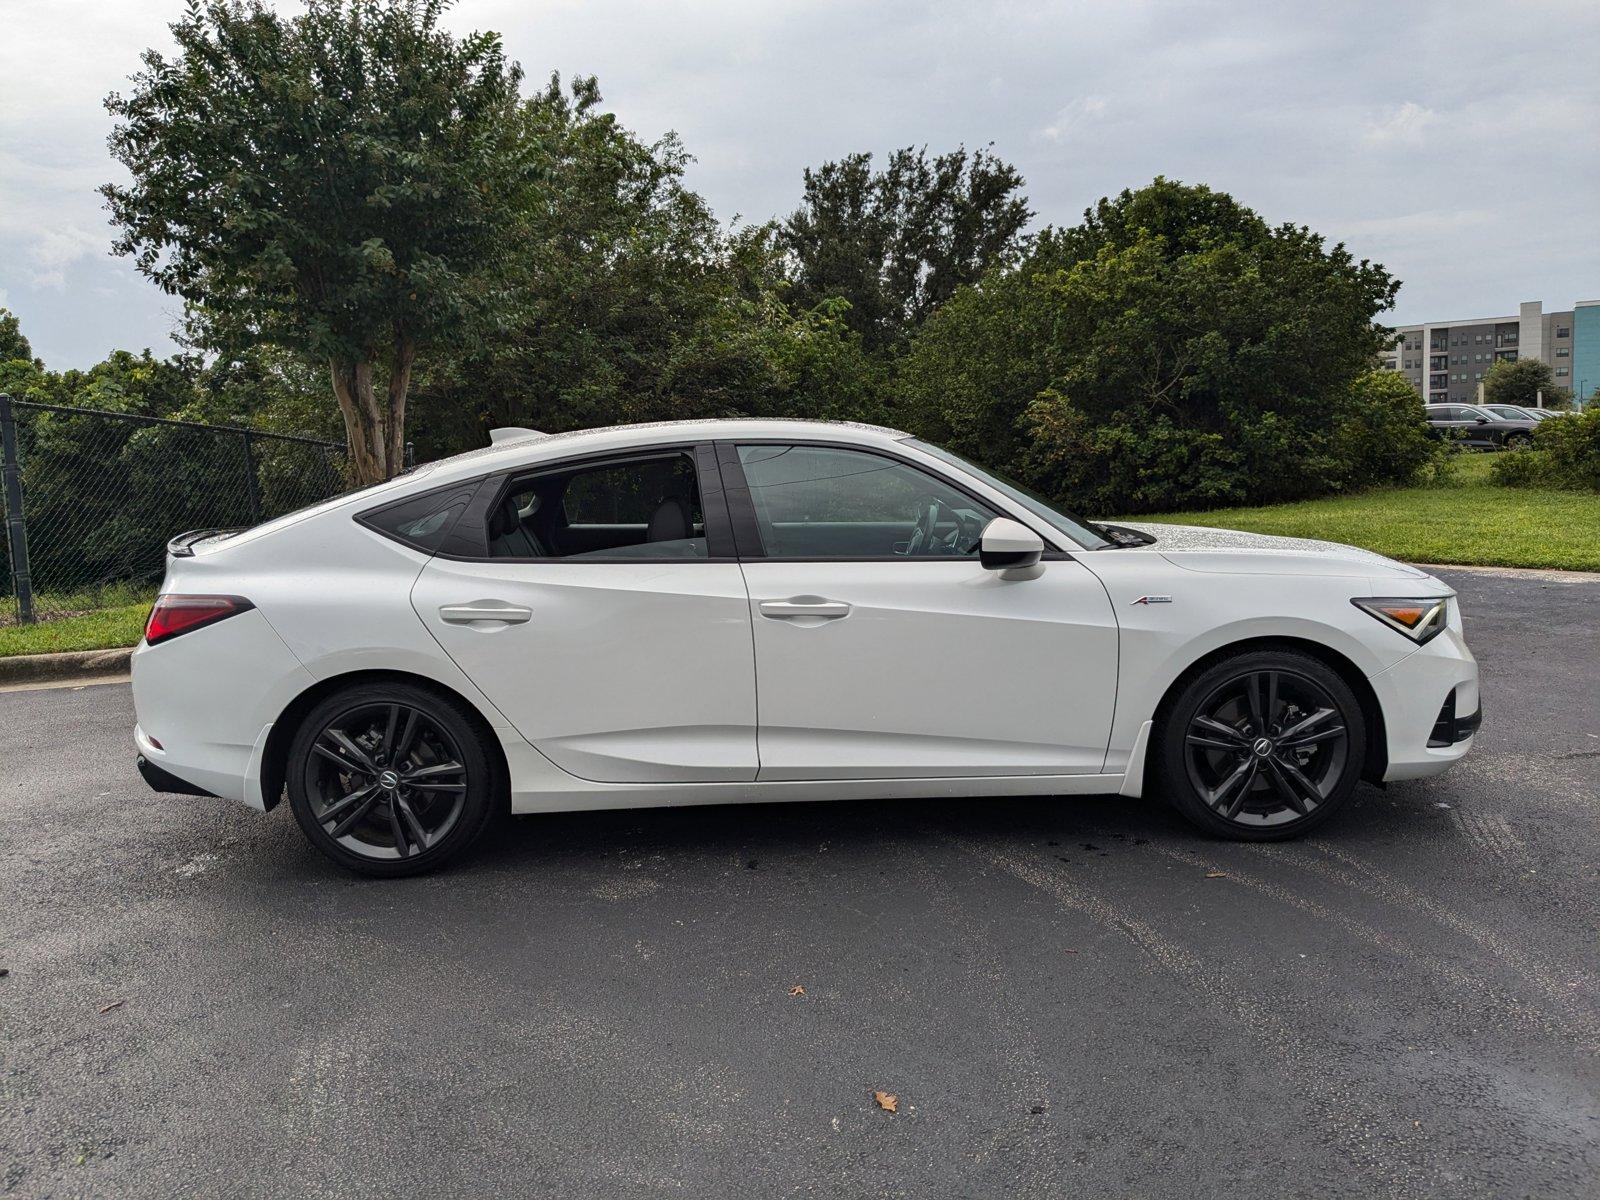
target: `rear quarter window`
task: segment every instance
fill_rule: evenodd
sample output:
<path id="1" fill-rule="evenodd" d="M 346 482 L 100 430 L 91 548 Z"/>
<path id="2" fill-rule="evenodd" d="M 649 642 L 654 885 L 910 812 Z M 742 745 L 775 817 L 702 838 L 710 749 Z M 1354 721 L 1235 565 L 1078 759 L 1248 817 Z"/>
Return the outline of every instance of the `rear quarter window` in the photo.
<path id="1" fill-rule="evenodd" d="M 390 539 L 429 554 L 439 550 L 476 492 L 478 480 L 435 490 L 361 512 L 357 517 L 358 522 Z"/>

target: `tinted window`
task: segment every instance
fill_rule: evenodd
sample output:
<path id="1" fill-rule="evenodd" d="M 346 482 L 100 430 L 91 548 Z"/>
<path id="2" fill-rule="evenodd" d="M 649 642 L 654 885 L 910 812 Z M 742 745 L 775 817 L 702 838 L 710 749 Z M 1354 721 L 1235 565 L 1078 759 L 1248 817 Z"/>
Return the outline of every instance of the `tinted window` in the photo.
<path id="1" fill-rule="evenodd" d="M 428 553 L 437 552 L 479 485 L 474 481 L 469 484 L 434 491 L 362 513 L 358 519 L 368 526 L 396 540 Z"/>
<path id="2" fill-rule="evenodd" d="M 488 542 L 492 557 L 616 560 L 647 558 L 702 558 L 707 556 L 703 511 L 694 463 L 686 454 L 674 454 L 551 471 L 517 481 L 489 515 Z"/>
<path id="3" fill-rule="evenodd" d="M 996 514 L 956 488 L 914 467 L 864 451 L 797 445 L 748 445 L 739 447 L 739 457 L 750 490 L 765 551 L 775 557 L 858 558 L 975 556 L 983 528 Z"/>

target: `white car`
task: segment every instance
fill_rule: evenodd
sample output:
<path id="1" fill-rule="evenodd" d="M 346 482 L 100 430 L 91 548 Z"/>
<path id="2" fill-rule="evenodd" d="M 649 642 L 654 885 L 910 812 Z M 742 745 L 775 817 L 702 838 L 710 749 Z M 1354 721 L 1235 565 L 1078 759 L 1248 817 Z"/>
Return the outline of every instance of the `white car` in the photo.
<path id="1" fill-rule="evenodd" d="M 839 423 L 727 420 L 618 427 L 550 436 L 497 430 L 497 443 L 241 532 L 196 532 L 172 540 L 165 582 L 132 663 L 139 770 L 157 790 L 224 797 L 267 811 L 285 794 L 309 841 L 339 864 L 390 876 L 431 868 L 469 847 L 493 813 L 839 798 L 1159 793 L 1209 833 L 1247 839 L 1287 838 L 1320 824 L 1346 803 L 1359 780 L 1406 780 L 1442 772 L 1467 752 L 1479 720 L 1477 670 L 1451 589 L 1417 569 L 1344 545 L 1175 526 L 1097 527 L 946 451 L 890 429 Z"/>

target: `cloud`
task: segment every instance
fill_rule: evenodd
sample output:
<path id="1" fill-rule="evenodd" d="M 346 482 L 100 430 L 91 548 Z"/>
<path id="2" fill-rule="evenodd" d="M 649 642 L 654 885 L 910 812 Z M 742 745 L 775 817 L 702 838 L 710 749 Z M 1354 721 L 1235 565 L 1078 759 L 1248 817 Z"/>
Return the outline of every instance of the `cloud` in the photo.
<path id="1" fill-rule="evenodd" d="M 1273 221 L 1305 222 L 1405 279 L 1397 320 L 1508 310 L 1520 299 L 1542 298 L 1551 309 L 1597 290 L 1600 240 L 1591 235 L 1600 171 L 1590 131 L 1600 127 L 1593 63 L 1600 61 L 1600 8 L 1591 0 L 1552 0 L 1505 20 L 1505 6 L 1485 0 L 1422 0 L 1397 23 L 1392 0 L 1348 0 L 1336 5 L 1283 4 L 1281 0 L 1139 0 L 1026 3 L 1021 0 L 765 0 L 537 0 L 458 0 L 444 18 L 453 30 L 497 29 L 534 86 L 551 73 L 594 73 L 620 122 L 650 139 L 676 129 L 695 160 L 688 178 L 721 216 L 763 220 L 793 209 L 803 168 L 857 150 L 988 145 L 1022 171 L 1039 223 L 1070 223 L 1098 198 L 1162 175 L 1226 189 Z M 0 281 L 37 351 L 54 366 L 89 365 L 114 345 L 167 347 L 173 302 L 108 253 L 112 234 L 93 188 L 119 175 L 104 146 L 111 125 L 100 100 L 125 85 L 144 46 L 165 47 L 181 0 L 11 0 L 0 40 Z"/>
<path id="2" fill-rule="evenodd" d="M 1110 105 L 1106 97 L 1099 95 L 1089 95 L 1076 100 L 1058 112 L 1052 122 L 1039 130 L 1039 136 L 1050 142 L 1060 142 L 1070 140 L 1075 134 L 1089 126 L 1105 121 Z"/>
<path id="3" fill-rule="evenodd" d="M 1368 144 L 1379 147 L 1415 147 L 1421 145 L 1428 130 L 1439 122 L 1439 115 L 1430 108 L 1408 101 L 1368 122 L 1365 138 Z"/>

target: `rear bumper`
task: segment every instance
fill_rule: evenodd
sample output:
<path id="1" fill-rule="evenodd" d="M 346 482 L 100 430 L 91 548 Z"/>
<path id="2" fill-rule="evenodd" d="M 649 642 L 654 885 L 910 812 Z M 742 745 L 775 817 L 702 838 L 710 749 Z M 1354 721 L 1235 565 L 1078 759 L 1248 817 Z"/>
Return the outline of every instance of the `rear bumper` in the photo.
<path id="1" fill-rule="evenodd" d="M 142 753 L 136 756 L 136 769 L 147 784 L 156 792 L 216 798 L 215 794 L 176 776 L 153 763 Z"/>
<path id="2" fill-rule="evenodd" d="M 152 646 L 140 644 L 131 657 L 132 687 L 136 715 L 135 750 L 165 777 L 181 780 L 201 794 L 241 802 L 259 810 L 269 807 L 262 797 L 259 777 L 267 736 L 275 719 L 294 697 L 314 682 L 256 609 Z"/>

